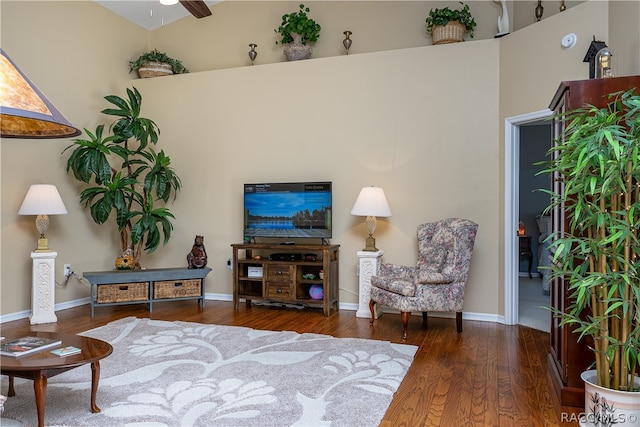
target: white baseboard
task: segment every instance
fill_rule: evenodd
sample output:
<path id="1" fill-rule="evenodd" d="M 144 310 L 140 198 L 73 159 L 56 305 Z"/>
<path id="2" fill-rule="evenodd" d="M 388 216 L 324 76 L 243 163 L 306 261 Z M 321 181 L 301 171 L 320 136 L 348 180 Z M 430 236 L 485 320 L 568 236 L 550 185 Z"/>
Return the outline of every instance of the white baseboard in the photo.
<path id="1" fill-rule="evenodd" d="M 83 305 L 90 303 L 90 297 L 79 299 L 61 303 L 54 305 L 54 311 L 58 311 Z M 18 312 L 12 313 L 4 315 L 0 315 L 0 323 L 8 322 L 25 318 L 29 318 L 31 314 L 31 310 L 26 310 Z"/>
<path id="2" fill-rule="evenodd" d="M 340 310 L 354 311 L 358 311 L 359 308 L 359 304 L 355 303 L 339 303 L 339 305 L 338 306 Z"/>
<path id="3" fill-rule="evenodd" d="M 487 322 L 500 323 L 504 323 L 505 320 L 503 315 L 483 313 L 463 312 L 463 320 L 480 321 Z M 454 319 L 456 314 L 452 312 L 429 312 L 428 315 L 430 317 L 447 318 Z M 399 311 L 393 310 L 387 308 L 383 308 L 381 313 L 398 314 L 399 316 Z M 421 315 L 421 312 L 415 312 L 414 315 Z"/>
<path id="4" fill-rule="evenodd" d="M 542 276 L 541 274 L 536 272 L 532 272 L 531 274 L 532 278 L 541 278 Z M 518 275 L 518 277 L 528 277 L 528 273 L 526 272 L 519 272 Z"/>
<path id="5" fill-rule="evenodd" d="M 0 316 L 0 323 L 3 323 L 17 320 L 25 318 L 28 318 L 31 312 L 30 310 L 26 310 L 26 311 L 17 312 L 4 315 Z"/>
<path id="6" fill-rule="evenodd" d="M 463 320 L 482 321 L 500 323 L 505 323 L 505 319 L 503 315 L 484 313 L 463 312 Z M 79 299 L 62 303 L 56 304 L 53 310 L 57 311 L 75 307 L 88 304 L 90 303 L 90 297 Z M 13 321 L 30 317 L 31 311 L 29 310 L 0 315 L 0 323 Z M 205 300 L 218 301 L 232 301 L 232 294 L 206 293 Z M 356 311 L 359 309 L 359 305 L 355 303 L 339 303 L 339 310 Z M 430 312 L 429 316 L 434 317 L 451 318 L 455 318 L 454 313 Z M 391 310 L 383 310 L 382 313 L 399 313 Z"/>
<path id="7" fill-rule="evenodd" d="M 230 294 L 207 293 L 206 293 L 205 294 L 205 300 L 222 301 L 233 301 L 233 296 Z"/>

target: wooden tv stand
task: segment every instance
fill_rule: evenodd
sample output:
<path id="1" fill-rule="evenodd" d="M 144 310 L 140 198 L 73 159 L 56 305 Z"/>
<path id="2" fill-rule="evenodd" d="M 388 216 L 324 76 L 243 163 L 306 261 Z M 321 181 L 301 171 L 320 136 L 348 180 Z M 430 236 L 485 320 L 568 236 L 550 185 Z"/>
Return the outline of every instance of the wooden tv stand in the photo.
<path id="1" fill-rule="evenodd" d="M 330 316 L 331 309 L 338 310 L 339 298 L 339 245 L 323 245 L 301 244 L 290 245 L 272 244 L 232 244 L 233 252 L 233 297 L 234 309 L 238 310 L 240 299 L 244 299 L 249 308 L 252 300 L 257 300 L 309 306 L 322 306 L 325 316 Z M 315 285 L 323 288 L 323 299 L 313 299 L 310 295 L 310 288 Z M 322 270 L 323 277 L 319 278 Z"/>

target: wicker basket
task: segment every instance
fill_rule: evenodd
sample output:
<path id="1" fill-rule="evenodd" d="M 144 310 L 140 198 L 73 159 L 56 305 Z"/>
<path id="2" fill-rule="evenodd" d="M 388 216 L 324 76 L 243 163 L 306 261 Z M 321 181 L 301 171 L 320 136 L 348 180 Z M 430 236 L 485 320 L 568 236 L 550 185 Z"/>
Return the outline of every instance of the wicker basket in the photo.
<path id="1" fill-rule="evenodd" d="M 170 64 L 158 62 L 148 62 L 145 66 L 138 69 L 138 73 L 140 78 L 147 78 L 160 76 L 173 75 L 172 67 Z"/>
<path id="2" fill-rule="evenodd" d="M 136 301 L 146 301 L 149 297 L 149 282 L 141 282 L 139 283 L 105 284 L 97 285 L 97 303 L 110 303 Z"/>
<path id="3" fill-rule="evenodd" d="M 464 40 L 464 36 L 466 29 L 464 25 L 457 21 L 451 21 L 443 26 L 439 25 L 433 27 L 432 32 L 433 45 L 445 44 L 452 43 L 461 42 Z"/>
<path id="4" fill-rule="evenodd" d="M 192 279 L 188 280 L 168 281 L 158 281 L 154 283 L 154 299 L 166 299 L 201 296 L 201 279 Z"/>

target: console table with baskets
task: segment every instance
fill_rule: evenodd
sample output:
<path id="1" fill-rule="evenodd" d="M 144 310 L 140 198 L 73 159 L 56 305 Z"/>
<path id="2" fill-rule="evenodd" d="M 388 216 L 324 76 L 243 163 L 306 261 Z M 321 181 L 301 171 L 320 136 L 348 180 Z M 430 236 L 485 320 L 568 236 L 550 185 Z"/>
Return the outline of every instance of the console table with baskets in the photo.
<path id="1" fill-rule="evenodd" d="M 96 272 L 83 272 L 83 277 L 91 283 L 91 317 L 94 317 L 94 307 L 99 306 L 118 305 L 140 303 L 148 303 L 150 312 L 152 312 L 153 302 L 194 299 L 199 301 L 199 307 L 204 308 L 205 286 L 205 278 L 212 269 L 207 267 L 201 269 L 173 268 L 138 270 L 120 270 Z"/>

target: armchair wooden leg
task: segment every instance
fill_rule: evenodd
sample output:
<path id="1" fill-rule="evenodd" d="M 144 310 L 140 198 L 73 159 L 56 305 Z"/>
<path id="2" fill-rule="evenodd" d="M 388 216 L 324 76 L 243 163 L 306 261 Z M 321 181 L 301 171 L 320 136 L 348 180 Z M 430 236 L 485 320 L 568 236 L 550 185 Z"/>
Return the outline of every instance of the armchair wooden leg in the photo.
<path id="1" fill-rule="evenodd" d="M 456 322 L 457 332 L 460 333 L 462 332 L 462 312 L 456 312 Z"/>
<path id="2" fill-rule="evenodd" d="M 373 325 L 373 323 L 375 319 L 375 306 L 376 302 L 374 300 L 370 300 L 369 305 L 371 316 L 370 325 Z"/>
<path id="3" fill-rule="evenodd" d="M 422 312 L 423 322 L 423 326 L 425 329 L 428 325 L 428 312 Z"/>
<path id="4" fill-rule="evenodd" d="M 401 314 L 401 318 L 403 325 L 403 336 L 402 340 L 406 342 L 407 336 L 407 331 L 409 319 L 411 315 L 411 312 L 402 312 L 401 310 L 400 316 Z"/>

